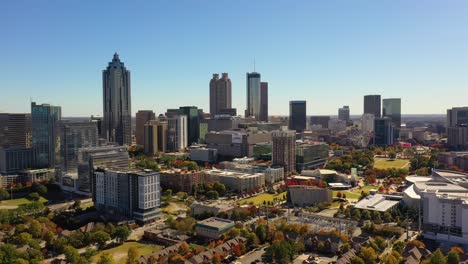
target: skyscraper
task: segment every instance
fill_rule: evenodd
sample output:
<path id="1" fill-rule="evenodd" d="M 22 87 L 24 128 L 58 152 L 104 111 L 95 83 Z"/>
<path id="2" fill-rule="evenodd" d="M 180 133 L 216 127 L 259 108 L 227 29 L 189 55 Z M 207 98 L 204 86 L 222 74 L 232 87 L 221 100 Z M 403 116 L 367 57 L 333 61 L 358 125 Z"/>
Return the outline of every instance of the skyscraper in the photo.
<path id="1" fill-rule="evenodd" d="M 191 145 L 194 143 L 198 143 L 198 141 L 200 134 L 200 121 L 199 110 L 197 107 L 193 106 L 182 106 L 184 107 L 179 107 L 179 115 L 185 115 L 187 118 L 188 141 L 188 144 Z"/>
<path id="2" fill-rule="evenodd" d="M 330 120 L 330 116 L 311 116 L 310 119 L 310 125 L 321 125 L 323 129 L 324 128 L 328 128 L 328 124 Z"/>
<path id="3" fill-rule="evenodd" d="M 379 95 L 367 95 L 365 96 L 364 97 L 364 114 L 373 114 L 375 118 L 377 118 L 381 117 L 381 96 Z"/>
<path id="4" fill-rule="evenodd" d="M 188 145 L 187 117 L 184 115 L 178 115 L 178 116 L 167 118 L 168 123 L 167 140 L 167 151 L 181 151 L 185 149 Z"/>
<path id="5" fill-rule="evenodd" d="M 78 153 L 80 148 L 85 148 L 96 147 L 98 144 L 98 133 L 96 124 L 90 121 L 88 122 L 73 122 L 65 120 L 58 123 L 58 131 L 60 146 L 60 156 L 59 154 L 60 165 L 62 173 L 77 173 Z"/>
<path id="6" fill-rule="evenodd" d="M 31 147 L 31 114 L 11 113 L 0 113 L 0 147 L 6 147 L 4 148 L 13 147 L 20 147 L 27 148 Z"/>
<path id="7" fill-rule="evenodd" d="M 260 113 L 259 120 L 261 121 L 268 122 L 268 82 L 261 82 L 260 85 Z"/>
<path id="8" fill-rule="evenodd" d="M 228 76 L 228 73 L 222 73 L 221 79 L 219 79 L 219 74 L 213 74 L 213 78 L 210 81 L 210 113 L 212 117 L 216 115 L 221 114 L 221 110 L 231 109 L 232 105 L 232 98 L 231 81 Z"/>
<path id="9" fill-rule="evenodd" d="M 156 118 L 155 113 L 151 110 L 139 110 L 136 114 L 136 133 L 135 131 L 136 139 L 136 144 L 139 145 L 143 145 L 144 143 L 144 126 L 148 121 L 157 119 Z"/>
<path id="10" fill-rule="evenodd" d="M 296 162 L 296 146 L 295 144 L 296 140 L 296 136 L 295 131 L 288 130 L 285 126 L 280 130 L 272 132 L 272 159 L 273 165 L 283 166 L 284 170 L 284 175 L 287 176 L 295 170 Z"/>
<path id="11" fill-rule="evenodd" d="M 374 123 L 374 145 L 380 146 L 389 145 L 393 145 L 394 133 L 392 121 L 389 117 L 384 117 L 380 118 L 375 118 Z"/>
<path id="12" fill-rule="evenodd" d="M 131 101 L 130 72 L 125 68 L 124 63 L 120 61 L 119 56 L 116 52 L 112 60 L 108 65 L 107 69 L 103 71 L 103 131 L 104 137 L 110 142 L 116 142 L 121 145 L 131 145 L 132 141 L 131 126 Z"/>
<path id="13" fill-rule="evenodd" d="M 289 122 L 289 128 L 290 130 L 294 130 L 298 132 L 303 132 L 306 128 L 306 101 L 290 101 Z"/>
<path id="14" fill-rule="evenodd" d="M 61 118 L 61 108 L 59 107 L 46 104 L 39 105 L 32 101 L 31 105 L 32 127 L 32 143 L 36 168 L 37 167 L 42 168 L 49 168 L 55 166 L 55 156 L 58 152 L 56 124 Z"/>
<path id="15" fill-rule="evenodd" d="M 339 120 L 348 121 L 350 120 L 350 111 L 349 106 L 344 106 L 341 108 L 339 108 L 338 113 L 338 118 Z"/>
<path id="16" fill-rule="evenodd" d="M 159 152 L 166 152 L 167 145 L 167 141 L 168 123 L 166 120 L 152 120 L 144 125 L 144 150 L 147 155 L 155 155 Z"/>
<path id="17" fill-rule="evenodd" d="M 246 73 L 247 86 L 247 108 L 245 114 L 246 117 L 255 117 L 258 121 L 260 118 L 260 110 L 261 100 L 260 98 L 261 94 L 260 89 L 261 77 L 260 73 L 254 72 L 250 73 Z"/>
<path id="18" fill-rule="evenodd" d="M 453 149 L 458 150 L 464 150 L 468 148 L 468 107 L 456 107 L 447 110 L 447 142 L 449 146 Z"/>
<path id="19" fill-rule="evenodd" d="M 401 127 L 401 99 L 399 98 L 391 98 L 387 99 L 383 99 L 383 101 L 382 116 L 391 118 L 393 126 L 394 126 L 394 137 L 397 138 L 399 137 L 399 131 Z"/>

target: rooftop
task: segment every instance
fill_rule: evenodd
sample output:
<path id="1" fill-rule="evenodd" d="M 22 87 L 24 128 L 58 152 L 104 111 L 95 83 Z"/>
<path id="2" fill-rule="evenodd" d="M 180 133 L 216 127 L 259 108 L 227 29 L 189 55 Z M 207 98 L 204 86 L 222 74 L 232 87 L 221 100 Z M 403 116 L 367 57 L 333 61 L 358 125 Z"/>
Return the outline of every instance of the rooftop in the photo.
<path id="1" fill-rule="evenodd" d="M 215 217 L 212 217 L 198 222 L 197 225 L 197 226 L 202 227 L 213 229 L 220 231 L 229 227 L 234 226 L 234 221 L 226 219 L 219 218 Z"/>
<path id="2" fill-rule="evenodd" d="M 355 206 L 355 208 L 375 211 L 384 212 L 390 209 L 395 206 L 399 203 L 399 201 L 394 199 L 389 199 L 385 196 L 381 194 L 376 194 L 367 197 L 359 201 Z"/>

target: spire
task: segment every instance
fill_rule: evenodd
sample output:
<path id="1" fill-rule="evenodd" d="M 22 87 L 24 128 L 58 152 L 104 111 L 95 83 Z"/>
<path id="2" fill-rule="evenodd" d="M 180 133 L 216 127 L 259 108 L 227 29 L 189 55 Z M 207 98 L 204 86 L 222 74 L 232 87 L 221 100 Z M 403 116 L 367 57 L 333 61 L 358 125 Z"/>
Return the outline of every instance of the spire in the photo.
<path id="1" fill-rule="evenodd" d="M 118 53 L 116 51 L 113 56 L 113 60 L 116 61 L 120 60 L 119 57 Z"/>

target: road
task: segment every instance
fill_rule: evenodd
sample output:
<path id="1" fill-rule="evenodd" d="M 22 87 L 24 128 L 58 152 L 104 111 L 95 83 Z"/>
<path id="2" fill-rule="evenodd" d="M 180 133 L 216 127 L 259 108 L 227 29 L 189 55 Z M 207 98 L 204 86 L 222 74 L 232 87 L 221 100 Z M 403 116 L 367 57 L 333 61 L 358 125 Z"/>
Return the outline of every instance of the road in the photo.
<path id="1" fill-rule="evenodd" d="M 265 253 L 266 246 L 265 246 L 256 250 L 248 252 L 248 253 L 243 256 L 239 257 L 238 260 L 239 261 L 243 264 L 250 264 L 256 260 L 261 260 L 261 256 Z"/>

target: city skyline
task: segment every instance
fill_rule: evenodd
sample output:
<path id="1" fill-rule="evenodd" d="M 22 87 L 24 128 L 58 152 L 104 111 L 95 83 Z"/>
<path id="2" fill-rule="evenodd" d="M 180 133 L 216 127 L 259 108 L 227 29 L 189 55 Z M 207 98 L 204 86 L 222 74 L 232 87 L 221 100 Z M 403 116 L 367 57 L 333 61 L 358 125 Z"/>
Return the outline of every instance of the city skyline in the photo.
<path id="1" fill-rule="evenodd" d="M 424 6 L 417 3 L 338 3 L 301 2 L 295 5 L 257 1 L 248 5 L 252 12 L 245 13 L 242 4 L 222 3 L 223 7 L 231 11 L 221 22 L 213 24 L 211 19 L 202 19 L 210 9 L 212 3 L 198 4 L 187 3 L 182 9 L 173 3 L 143 3 L 139 6 L 117 5 L 108 6 L 102 3 L 56 3 L 48 5 L 37 3 L 7 3 L 0 13 L 0 23 L 5 41 L 0 44 L 0 54 L 5 61 L 0 66 L 3 95 L 0 99 L 0 112 L 28 112 L 30 100 L 62 106 L 64 117 L 102 115 L 100 99 L 101 70 L 114 52 L 118 52 L 132 73 L 132 117 L 139 109 L 150 109 L 162 114 L 167 109 L 193 104 L 209 113 L 209 92 L 207 82 L 214 72 L 228 72 L 232 82 L 232 107 L 237 108 L 240 115 L 245 108 L 245 72 L 258 71 L 269 84 L 269 114 L 287 116 L 288 102 L 295 99 L 306 100 L 309 104 L 307 115 L 323 115 L 336 113 L 336 109 L 343 105 L 350 105 L 351 115 L 361 114 L 362 96 L 368 94 L 380 94 L 384 98 L 402 97 L 402 111 L 406 114 L 443 114 L 448 107 L 466 105 L 463 100 L 468 94 L 468 77 L 467 50 L 468 38 L 463 26 L 468 23 L 465 15 L 468 4 L 461 2 L 448 6 L 436 1 L 425 1 Z M 121 17 L 123 28 L 108 28 L 101 13 L 126 13 L 130 15 Z M 222 30 L 226 37 L 212 41 L 211 32 Z M 121 32 L 127 37 L 108 42 L 110 36 Z M 181 21 L 174 22 L 173 17 L 176 7 Z M 431 105 L 418 103 L 432 100 Z M 223 53 L 223 60 L 216 59 Z"/>

